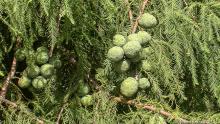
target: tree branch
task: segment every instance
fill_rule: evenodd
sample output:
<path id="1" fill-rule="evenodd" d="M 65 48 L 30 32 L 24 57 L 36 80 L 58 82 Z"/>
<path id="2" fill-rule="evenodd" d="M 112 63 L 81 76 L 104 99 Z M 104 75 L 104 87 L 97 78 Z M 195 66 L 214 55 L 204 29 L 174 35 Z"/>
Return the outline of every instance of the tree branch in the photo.
<path id="1" fill-rule="evenodd" d="M 18 107 L 16 103 L 10 101 L 2 97 L 0 97 L 0 101 L 1 101 L 7 104 L 12 106 L 13 107 L 17 108 Z"/>
<path id="2" fill-rule="evenodd" d="M 62 14 L 58 13 L 57 18 L 57 28 L 56 26 L 57 30 L 57 31 L 59 35 L 60 29 L 61 15 Z M 54 48 L 56 44 L 51 44 L 50 50 L 49 53 L 49 57 L 52 57 L 54 49 Z M 63 7 L 59 6 L 59 13 L 61 11 L 61 8 Z M 62 4 L 62 0 L 60 0 L 60 4 Z"/>
<path id="3" fill-rule="evenodd" d="M 19 110 L 20 110 L 20 107 L 15 103 L 2 97 L 0 97 L 0 101 L 5 103 L 6 104 L 11 106 Z M 34 114 L 32 114 L 33 117 L 34 115 L 34 120 L 36 120 L 38 124 L 44 124 L 44 121 L 40 119 L 37 117 L 36 118 Z M 32 115 L 30 114 L 32 113 L 27 113 L 25 114 Z M 28 112 L 27 110 L 26 112 Z"/>
<path id="4" fill-rule="evenodd" d="M 17 62 L 15 57 L 14 56 L 13 60 L 10 72 L 9 71 L 8 75 L 3 84 L 3 86 L 1 90 L 0 97 L 5 98 L 5 96 L 7 92 L 9 84 L 10 83 L 12 78 L 14 77 L 16 70 L 16 64 Z"/>
<path id="5" fill-rule="evenodd" d="M 56 124 L 59 124 L 60 122 L 61 117 L 65 107 L 67 106 L 67 103 L 63 104 L 63 105 L 60 110 L 58 114 Z"/>
<path id="6" fill-rule="evenodd" d="M 148 1 L 149 0 L 144 0 L 140 9 L 139 15 L 133 24 L 132 29 L 132 33 L 135 33 L 137 29 L 138 23 L 138 22 L 140 18 L 144 12 L 145 6 L 147 5 Z"/>
<path id="7" fill-rule="evenodd" d="M 14 55 L 13 59 L 10 72 L 9 72 L 7 77 L 4 82 L 0 93 L 0 97 L 5 98 L 5 96 L 7 92 L 9 84 L 14 76 L 16 71 L 17 60 L 16 59 Z M 17 49 L 21 41 L 20 37 L 17 37 L 16 43 L 16 47 Z"/>
<path id="8" fill-rule="evenodd" d="M 184 4 L 187 6 L 188 6 L 188 2 L 187 4 L 186 0 L 183 0 Z"/>
<path id="9" fill-rule="evenodd" d="M 59 124 L 61 119 L 62 115 L 63 112 L 65 107 L 68 106 L 68 102 L 69 98 L 72 93 L 72 89 L 71 91 L 69 90 L 67 94 L 64 96 L 63 100 L 63 104 L 57 116 L 56 124 Z"/>
<path id="10" fill-rule="evenodd" d="M 128 9 L 128 14 L 131 25 L 133 25 L 133 16 L 132 11 L 130 7 L 129 1 L 127 0 L 125 0 L 125 4 L 126 3 L 129 10 Z"/>
<path id="11" fill-rule="evenodd" d="M 58 34 L 60 31 L 60 24 L 61 18 L 60 14 L 59 14 L 57 22 L 57 30 Z M 52 57 L 55 45 L 56 44 L 52 44 L 50 48 L 49 55 L 49 57 Z"/>
<path id="12" fill-rule="evenodd" d="M 177 118 L 173 115 L 170 113 L 166 111 L 161 109 L 161 110 L 158 111 L 158 108 L 154 107 L 153 105 L 149 105 L 141 103 L 137 103 L 136 101 L 132 100 L 127 100 L 123 98 L 117 97 L 113 97 L 112 99 L 117 102 L 120 103 L 121 103 L 134 106 L 137 108 L 140 108 L 148 110 L 153 112 L 158 113 L 166 117 L 167 118 L 172 118 L 178 122 L 178 123 L 185 124 L 192 124 L 193 122 L 187 120 L 182 118 Z M 209 124 L 209 122 L 207 121 L 201 121 L 203 122 L 198 122 L 204 124 Z"/>

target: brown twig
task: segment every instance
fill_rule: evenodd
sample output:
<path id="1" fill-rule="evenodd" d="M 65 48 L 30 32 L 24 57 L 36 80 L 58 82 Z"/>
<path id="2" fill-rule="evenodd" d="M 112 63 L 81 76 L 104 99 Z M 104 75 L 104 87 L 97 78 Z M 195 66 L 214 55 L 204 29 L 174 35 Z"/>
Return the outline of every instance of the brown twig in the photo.
<path id="1" fill-rule="evenodd" d="M 183 0 L 184 4 L 187 6 L 188 6 L 188 2 L 187 4 L 186 0 Z"/>
<path id="2" fill-rule="evenodd" d="M 60 11 L 63 11 L 61 10 L 62 8 L 62 0 L 60 0 L 59 12 L 57 16 L 57 25 L 56 30 L 57 28 L 57 33 L 61 32 L 60 31 L 60 26 L 61 22 L 60 24 L 61 20 L 61 16 Z M 55 44 L 51 44 L 50 50 L 49 53 L 49 57 L 52 57 L 54 49 L 56 44 L 54 43 Z"/>
<path id="3" fill-rule="evenodd" d="M 13 107 L 14 108 L 20 109 L 20 107 L 15 103 L 9 100 L 5 99 L 5 95 L 6 96 L 9 85 L 16 72 L 17 61 L 15 56 L 14 55 L 13 59 L 10 72 L 9 71 L 8 75 L 3 83 L 3 84 L 0 94 L 0 103 L 2 103 L 2 102 Z M 21 40 L 20 37 L 17 37 L 16 44 L 16 48 L 18 48 L 20 44 Z M 42 124 L 44 124 L 44 121 L 41 120 L 36 117 L 35 116 L 35 121 L 36 119 L 37 123 Z"/>
<path id="4" fill-rule="evenodd" d="M 59 34 L 60 30 L 60 26 L 61 16 L 59 13 L 57 23 L 57 31 Z M 49 53 L 49 57 L 52 57 L 54 49 L 54 48 L 56 44 L 54 43 L 55 44 L 51 44 L 50 50 Z"/>
<path id="5" fill-rule="evenodd" d="M 144 12 L 145 6 L 147 5 L 148 1 L 149 0 L 144 0 L 140 9 L 139 15 L 133 24 L 131 32 L 134 33 L 136 32 L 138 24 L 138 22 Z"/>
<path id="6" fill-rule="evenodd" d="M 16 103 L 6 99 L 2 97 L 0 97 L 0 101 L 3 102 L 8 105 L 12 106 L 12 107 L 17 109 L 20 110 L 20 108 Z M 44 121 L 38 118 L 39 117 L 34 117 L 34 121 L 35 120 L 36 120 L 38 124 L 44 124 Z M 31 113 L 27 113 L 25 114 L 29 114 Z M 26 112 L 28 112 L 27 110 Z M 34 114 L 32 115 L 34 116 Z"/>
<path id="7" fill-rule="evenodd" d="M 72 90 L 69 90 L 67 94 L 64 96 L 63 100 L 63 104 L 57 116 L 56 124 L 59 124 L 61 119 L 62 115 L 63 112 L 65 107 L 68 106 L 68 101 L 72 93 Z"/>
<path id="8" fill-rule="evenodd" d="M 3 86 L 1 90 L 0 97 L 5 98 L 5 96 L 7 92 L 9 84 L 10 83 L 12 78 L 14 77 L 16 70 L 16 64 L 17 62 L 15 57 L 14 56 L 13 60 L 10 72 L 9 73 L 3 84 Z"/>
<path id="9" fill-rule="evenodd" d="M 67 103 L 63 104 L 63 106 L 61 108 L 61 109 L 58 114 L 56 124 L 59 124 L 60 122 L 61 117 L 65 107 L 67 106 Z"/>
<path id="10" fill-rule="evenodd" d="M 162 110 L 158 110 L 158 108 L 157 108 L 152 105 L 145 104 L 136 102 L 137 101 L 131 100 L 127 100 L 120 97 L 113 97 L 112 99 L 117 102 L 120 103 L 121 103 L 134 106 L 138 108 L 142 108 L 153 112 L 158 113 L 164 116 L 164 117 L 171 118 L 177 121 L 178 123 L 183 124 L 192 124 L 193 122 L 187 120 L 182 118 L 177 118 L 169 112 L 166 111 L 161 109 Z M 198 122 L 204 124 L 209 124 L 209 122 L 208 121 L 204 121 L 202 122 Z"/>
<path id="11" fill-rule="evenodd" d="M 130 7 L 129 1 L 127 0 L 125 0 L 125 2 L 127 5 L 129 10 L 128 13 L 129 19 L 132 26 L 133 24 L 133 16 L 132 11 Z"/>
<path id="12" fill-rule="evenodd" d="M 4 82 L 0 93 L 0 97 L 5 98 L 5 96 L 7 92 L 9 84 L 14 76 L 16 71 L 17 60 L 16 59 L 14 55 L 13 59 L 10 72 L 9 72 L 7 77 Z M 17 49 L 21 41 L 20 37 L 17 37 L 16 43 L 16 47 Z"/>
<path id="13" fill-rule="evenodd" d="M 18 107 L 16 103 L 10 101 L 2 97 L 0 97 L 0 101 L 4 102 L 4 103 L 12 106 L 13 107 L 17 108 Z"/>

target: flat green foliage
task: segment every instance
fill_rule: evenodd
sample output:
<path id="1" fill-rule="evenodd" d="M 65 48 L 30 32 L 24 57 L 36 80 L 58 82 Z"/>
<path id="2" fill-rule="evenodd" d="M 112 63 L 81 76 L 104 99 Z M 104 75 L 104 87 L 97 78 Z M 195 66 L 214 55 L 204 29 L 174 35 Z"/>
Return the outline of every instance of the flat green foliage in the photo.
<path id="1" fill-rule="evenodd" d="M 10 70 L 11 62 L 16 51 L 17 42 L 20 41 L 18 47 L 30 51 L 25 53 L 26 58 L 26 62 L 22 61 L 17 65 L 17 71 L 15 77 L 20 77 L 26 66 L 30 66 L 35 60 L 35 56 L 32 51 L 39 47 L 44 46 L 53 52 L 53 56 L 59 55 L 62 62 L 62 67 L 55 71 L 53 75 L 48 79 L 47 84 L 42 90 L 38 90 L 30 88 L 24 90 L 17 87 L 17 79 L 13 80 L 7 93 L 6 98 L 16 103 L 20 109 L 14 109 L 4 106 L 0 106 L 2 121 L 5 123 L 16 123 L 21 124 L 26 123 L 35 123 L 37 118 L 44 120 L 48 124 L 56 122 L 57 116 L 63 104 L 67 104 L 64 109 L 61 119 L 62 123 L 67 124 L 72 123 L 89 124 L 87 123 L 108 124 L 149 123 L 150 118 L 160 118 L 159 114 L 117 103 L 111 100 L 112 95 L 118 96 L 120 83 L 129 76 L 135 77 L 136 75 L 147 78 L 152 86 L 145 91 L 138 92 L 136 100 L 145 103 L 154 105 L 159 108 L 167 110 L 174 114 L 177 117 L 182 117 L 194 121 L 207 120 L 214 123 L 219 123 L 220 89 L 220 16 L 220 3 L 216 0 L 151 0 L 147 5 L 145 11 L 154 15 L 158 19 L 158 24 L 155 28 L 145 29 L 138 27 L 137 32 L 144 30 L 151 34 L 152 38 L 147 45 L 151 47 L 153 52 L 145 58 L 151 65 L 151 71 L 141 71 L 139 62 L 131 64 L 129 72 L 123 73 L 119 73 L 114 71 L 112 63 L 105 59 L 109 48 L 113 47 L 112 41 L 114 34 L 121 34 L 124 36 L 128 36 L 132 27 L 129 20 L 128 15 L 129 8 L 124 0 L 44 0 L 0 0 L 0 81 L 1 85 Z M 92 106 L 84 107 L 79 103 L 80 99 L 76 94 L 78 83 L 81 79 L 87 81 L 92 88 L 95 102 Z M 134 17 L 138 17 L 142 0 L 129 0 Z M 88 78 L 93 78 L 100 87 L 99 92 L 93 85 Z M 171 123 L 175 120 L 163 118 L 166 121 Z"/>

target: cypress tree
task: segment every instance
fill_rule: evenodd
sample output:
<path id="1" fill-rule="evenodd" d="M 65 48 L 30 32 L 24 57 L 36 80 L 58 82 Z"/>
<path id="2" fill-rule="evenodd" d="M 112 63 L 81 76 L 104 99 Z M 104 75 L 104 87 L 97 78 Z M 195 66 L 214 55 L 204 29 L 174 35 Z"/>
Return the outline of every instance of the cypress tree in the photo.
<path id="1" fill-rule="evenodd" d="M 101 124 L 134 123 L 187 123 L 191 122 L 204 123 L 220 123 L 220 7 L 220 3 L 216 0 L 100 0 L 0 0 L 0 85 L 1 89 L 0 94 L 0 105 L 1 121 L 4 123 L 62 123 L 80 123 L 84 124 L 93 123 Z M 114 35 L 120 35 L 126 42 L 117 46 L 123 49 L 123 45 L 133 41 L 128 41 L 128 36 L 132 34 L 136 37 L 133 40 L 137 41 L 141 39 L 138 50 L 135 51 L 135 56 L 129 57 L 125 54 L 119 61 L 130 61 L 127 71 L 117 71 L 117 63 L 108 59 L 108 50 L 115 46 L 114 39 Z M 150 84 L 148 88 L 138 90 L 132 97 L 127 97 L 120 93 L 120 87 L 122 82 L 129 77 L 133 77 L 137 81 L 142 78 L 146 78 Z M 28 81 L 37 83 L 41 88 L 33 87 L 33 84 L 24 87 L 20 87 L 18 81 L 23 77 L 28 78 Z M 34 66 L 48 72 L 41 72 L 33 77 L 28 77 L 28 73 L 27 68 Z M 151 50 L 143 57 L 139 56 L 146 47 Z M 142 31 L 147 32 L 147 38 L 142 34 L 140 39 L 137 34 Z M 86 92 L 86 96 L 79 95 L 79 92 Z M 57 61 L 59 66 L 55 66 L 53 60 Z M 49 72 L 48 77 L 42 74 Z M 44 80 L 35 79 L 40 76 Z M 51 67 L 43 68 L 45 64 Z M 141 41 L 144 39 L 149 39 L 145 42 Z M 85 99 L 87 95 L 90 99 Z M 42 56 L 38 55 L 42 52 Z M 43 63 L 39 63 L 42 59 Z"/>

